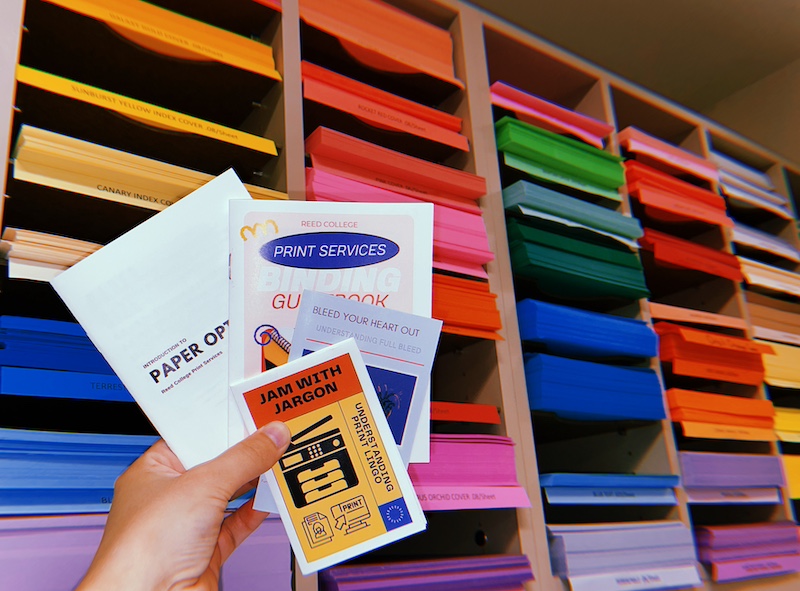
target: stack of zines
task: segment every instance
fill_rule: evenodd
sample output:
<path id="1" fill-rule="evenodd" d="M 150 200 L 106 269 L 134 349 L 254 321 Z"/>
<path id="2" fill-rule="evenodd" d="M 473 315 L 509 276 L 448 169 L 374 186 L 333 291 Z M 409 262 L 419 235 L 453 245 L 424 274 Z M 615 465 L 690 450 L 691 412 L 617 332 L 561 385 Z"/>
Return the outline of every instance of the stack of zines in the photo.
<path id="1" fill-rule="evenodd" d="M 727 582 L 797 572 L 800 568 L 800 541 L 797 524 L 790 522 L 772 522 L 735 525 L 701 526 L 695 528 L 695 534 L 699 561 L 711 567 L 712 579 L 717 582 Z"/>
<path id="2" fill-rule="evenodd" d="M 100 542 L 107 516 L 103 514 L 80 514 L 65 516 L 26 518 L 8 518 L 0 520 L 0 567 L 6 585 L 16 591 L 61 591 L 75 588 L 87 570 Z M 290 546 L 284 528 L 277 515 L 270 515 L 258 529 L 241 544 L 227 560 L 221 571 L 220 586 L 228 591 L 245 591 L 256 588 L 267 576 L 273 589 L 290 589 L 292 576 Z"/>
<path id="3" fill-rule="evenodd" d="M 710 504 L 731 503 L 772 504 L 780 502 L 780 489 L 785 483 L 780 457 L 767 455 L 734 453 L 696 452 L 682 451 L 678 453 L 683 481 L 689 502 Z"/>
<path id="4" fill-rule="evenodd" d="M 469 557 L 432 559 L 400 562 L 375 563 L 367 565 L 342 565 L 320 572 L 320 591 L 355 591 L 363 589 L 393 591 L 460 591 L 467 589 L 478 591 L 523 591 L 526 582 L 533 580 L 533 575 L 528 557 L 521 555 L 488 555 Z"/>
<path id="5" fill-rule="evenodd" d="M 743 440 L 746 441 L 775 441 L 775 411 L 772 401 L 695 391 L 677 388 L 671 388 L 665 391 L 672 421 L 680 425 L 684 436 L 696 438 Z"/>
<path id="6" fill-rule="evenodd" d="M 733 209 L 745 210 L 762 209 L 786 219 L 792 219 L 791 209 L 787 198 L 775 192 L 775 185 L 769 175 L 755 169 L 717 151 L 711 150 L 708 158 L 719 168 L 719 185 L 722 193 L 726 196 L 729 206 Z"/>
<path id="7" fill-rule="evenodd" d="M 408 470 L 423 510 L 443 510 L 527 507 L 530 503 L 526 492 L 518 483 L 515 464 L 514 443 L 510 438 L 496 435 L 462 434 L 434 434 L 430 437 L 430 463 L 409 464 Z"/>
<path id="8" fill-rule="evenodd" d="M 700 585 L 697 569 L 695 549 L 691 533 L 683 523 L 674 521 L 643 521 L 626 523 L 604 523 L 573 525 L 547 525 L 551 560 L 554 574 L 568 580 L 573 591 L 592 591 L 618 588 L 621 579 L 633 588 L 664 589 L 680 588 Z"/>

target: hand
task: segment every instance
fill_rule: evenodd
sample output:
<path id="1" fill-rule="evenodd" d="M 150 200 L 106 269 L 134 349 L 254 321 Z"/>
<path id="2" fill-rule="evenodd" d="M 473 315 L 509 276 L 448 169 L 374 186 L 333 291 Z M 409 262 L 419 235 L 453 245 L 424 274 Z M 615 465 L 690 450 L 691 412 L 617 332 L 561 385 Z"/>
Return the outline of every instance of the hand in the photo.
<path id="1" fill-rule="evenodd" d="M 90 568 L 76 591 L 111 590 L 123 591 L 190 590 L 218 590 L 221 566 L 230 555 L 261 523 L 267 514 L 252 509 L 252 499 L 226 518 L 226 506 L 230 500 L 252 488 L 259 475 L 269 470 L 285 451 L 290 441 L 289 429 L 282 423 L 274 421 L 214 459 L 187 471 L 162 439 L 158 441 L 129 467 L 117 480 L 111 509 L 101 542 Z"/>

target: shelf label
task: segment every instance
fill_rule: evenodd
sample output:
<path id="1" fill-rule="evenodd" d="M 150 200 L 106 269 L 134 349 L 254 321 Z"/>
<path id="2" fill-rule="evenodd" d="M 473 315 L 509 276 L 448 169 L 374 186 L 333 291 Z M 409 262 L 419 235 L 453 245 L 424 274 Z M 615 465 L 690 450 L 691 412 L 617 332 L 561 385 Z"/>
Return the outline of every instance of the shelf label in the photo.
<path id="1" fill-rule="evenodd" d="M 669 567 L 641 570 L 635 570 L 570 577 L 569 580 L 572 591 L 631 591 L 655 589 L 666 589 L 690 587 L 696 587 L 701 585 L 699 574 L 695 565 L 684 565 L 686 566 Z"/>

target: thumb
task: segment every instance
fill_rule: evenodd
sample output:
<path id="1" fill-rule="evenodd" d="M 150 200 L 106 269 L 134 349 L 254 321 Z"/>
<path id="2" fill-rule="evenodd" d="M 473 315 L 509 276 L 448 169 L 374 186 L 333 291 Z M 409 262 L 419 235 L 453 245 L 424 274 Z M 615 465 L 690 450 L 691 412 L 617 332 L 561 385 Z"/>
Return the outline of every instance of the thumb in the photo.
<path id="1" fill-rule="evenodd" d="M 264 426 L 214 459 L 196 468 L 209 471 L 218 484 L 229 497 L 245 485 L 269 470 L 285 452 L 289 444 L 291 435 L 287 426 L 283 422 L 275 421 Z"/>

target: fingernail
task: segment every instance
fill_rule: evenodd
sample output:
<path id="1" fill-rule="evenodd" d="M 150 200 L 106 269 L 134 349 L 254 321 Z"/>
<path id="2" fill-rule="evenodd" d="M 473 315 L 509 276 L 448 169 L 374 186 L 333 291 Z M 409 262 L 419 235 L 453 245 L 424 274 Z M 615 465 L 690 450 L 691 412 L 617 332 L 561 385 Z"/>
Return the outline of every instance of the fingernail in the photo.
<path id="1" fill-rule="evenodd" d="M 261 429 L 261 432 L 271 439 L 277 448 L 281 449 L 289 443 L 291 435 L 289 429 L 284 423 L 277 421 L 268 424 Z"/>

